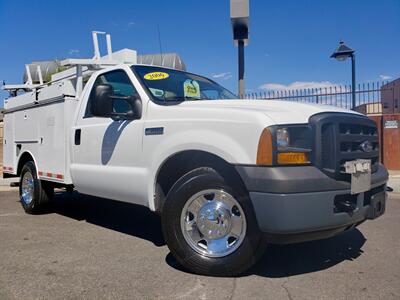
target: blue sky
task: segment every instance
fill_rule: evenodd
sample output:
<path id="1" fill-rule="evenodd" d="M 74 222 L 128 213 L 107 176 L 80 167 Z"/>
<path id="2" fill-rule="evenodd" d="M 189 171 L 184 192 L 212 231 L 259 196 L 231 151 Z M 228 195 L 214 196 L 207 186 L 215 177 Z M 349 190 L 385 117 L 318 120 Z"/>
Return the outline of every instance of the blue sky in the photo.
<path id="1" fill-rule="evenodd" d="M 137 50 L 138 54 L 159 53 L 157 30 L 157 23 L 160 28 L 163 52 L 178 52 L 185 61 L 189 71 L 211 77 L 236 93 L 237 63 L 237 48 L 233 46 L 229 15 L 229 0 L 175 1 L 117 1 L 20 1 L 0 0 L 0 79 L 10 83 L 21 83 L 24 64 L 36 60 L 59 59 L 67 57 L 79 57 L 84 58 L 93 56 L 91 30 L 107 31 L 112 34 L 113 49 L 130 48 Z M 246 91 L 254 91 L 265 88 L 281 89 L 286 87 L 321 86 L 350 83 L 350 61 L 338 62 L 329 58 L 341 38 L 356 51 L 357 82 L 367 82 L 400 77 L 400 0 L 324 0 L 272 1 L 250 0 L 250 45 L 245 49 L 246 61 Z M 7 93 L 0 92 L 0 108 Z"/>

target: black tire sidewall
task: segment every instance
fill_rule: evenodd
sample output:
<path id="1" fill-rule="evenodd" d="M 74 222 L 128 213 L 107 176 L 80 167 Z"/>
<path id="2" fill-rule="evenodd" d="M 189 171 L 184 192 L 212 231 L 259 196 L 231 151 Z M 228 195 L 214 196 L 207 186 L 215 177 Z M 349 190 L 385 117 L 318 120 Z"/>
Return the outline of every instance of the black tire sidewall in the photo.
<path id="1" fill-rule="evenodd" d="M 35 167 L 34 163 L 30 161 L 25 164 L 22 169 L 21 172 L 19 187 L 19 193 L 20 201 L 25 211 L 29 213 L 33 213 L 38 211 L 41 205 L 40 200 L 41 194 L 41 185 L 40 181 L 37 177 L 36 167 Z M 33 179 L 34 185 L 34 190 L 33 197 L 32 201 L 28 204 L 25 203 L 22 198 L 22 183 L 24 176 L 27 172 L 31 173 Z"/>
<path id="2" fill-rule="evenodd" d="M 252 205 L 246 193 L 237 189 L 235 190 L 226 184 L 223 178 L 213 170 L 208 168 L 200 168 L 190 172 L 182 177 L 174 186 L 168 194 L 162 213 L 162 221 L 164 236 L 171 251 L 179 262 L 183 265 L 196 273 L 208 275 L 223 276 L 235 275 L 241 273 L 249 267 L 259 258 L 261 249 L 260 248 L 263 242 L 262 237 L 257 225 Z M 195 194 L 203 190 L 209 189 L 221 189 L 232 195 L 239 203 L 244 212 L 246 220 L 246 235 L 241 245 L 232 253 L 226 256 L 217 258 L 207 257 L 200 254 L 190 247 L 183 236 L 180 223 L 182 210 L 187 201 Z"/>

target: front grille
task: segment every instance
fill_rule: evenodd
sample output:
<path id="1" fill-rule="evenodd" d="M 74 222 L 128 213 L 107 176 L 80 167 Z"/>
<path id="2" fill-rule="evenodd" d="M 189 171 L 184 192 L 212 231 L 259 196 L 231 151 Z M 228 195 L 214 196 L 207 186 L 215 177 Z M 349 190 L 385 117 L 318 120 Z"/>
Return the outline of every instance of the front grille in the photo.
<path id="1" fill-rule="evenodd" d="M 344 173 L 344 162 L 359 159 L 371 159 L 371 164 L 372 172 L 375 172 L 377 170 L 379 157 L 379 147 L 378 134 L 377 130 L 376 125 L 366 125 L 347 123 L 339 123 L 340 145 L 340 172 Z M 369 142 L 373 148 L 370 152 L 366 152 L 362 150 L 361 143 Z"/>
<path id="2" fill-rule="evenodd" d="M 351 177 L 345 173 L 344 166 L 345 162 L 360 159 L 371 159 L 371 172 L 376 172 L 379 162 L 379 142 L 377 128 L 375 122 L 367 117 L 349 114 L 335 113 L 324 113 L 313 116 L 310 120 L 315 132 L 315 164 L 328 175 L 336 179 L 349 181 Z M 362 143 L 367 143 L 371 146 L 368 152 L 363 150 Z"/>

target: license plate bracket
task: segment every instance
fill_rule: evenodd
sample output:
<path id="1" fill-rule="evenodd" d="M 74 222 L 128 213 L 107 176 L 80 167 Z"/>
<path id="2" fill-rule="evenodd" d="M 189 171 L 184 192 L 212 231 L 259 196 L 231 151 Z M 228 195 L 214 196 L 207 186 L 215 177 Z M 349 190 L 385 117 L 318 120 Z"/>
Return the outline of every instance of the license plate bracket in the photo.
<path id="1" fill-rule="evenodd" d="M 352 161 L 347 161 L 344 165 L 346 174 L 351 174 L 351 194 L 356 194 L 361 193 L 367 191 L 371 189 L 371 160 L 363 159 L 359 159 Z"/>

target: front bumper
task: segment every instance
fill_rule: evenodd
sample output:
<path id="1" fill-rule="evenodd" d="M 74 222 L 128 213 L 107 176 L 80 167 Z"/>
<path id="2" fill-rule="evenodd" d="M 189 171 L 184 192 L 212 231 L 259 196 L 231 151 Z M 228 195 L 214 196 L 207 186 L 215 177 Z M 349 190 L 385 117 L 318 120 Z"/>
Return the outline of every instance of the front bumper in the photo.
<path id="1" fill-rule="evenodd" d="M 359 224 L 369 217 L 371 218 L 371 198 L 378 194 L 384 194 L 386 200 L 386 184 L 389 174 L 381 164 L 376 172 L 372 174 L 371 190 L 366 192 L 355 195 L 350 195 L 350 183 L 332 179 L 316 168 L 311 166 L 297 167 L 277 167 L 273 168 L 250 166 L 236 166 L 237 170 L 248 190 L 260 230 L 266 233 L 272 243 L 290 243 L 329 237 Z M 353 206 L 351 211 L 343 211 L 337 202 L 347 198 L 352 201 Z"/>

